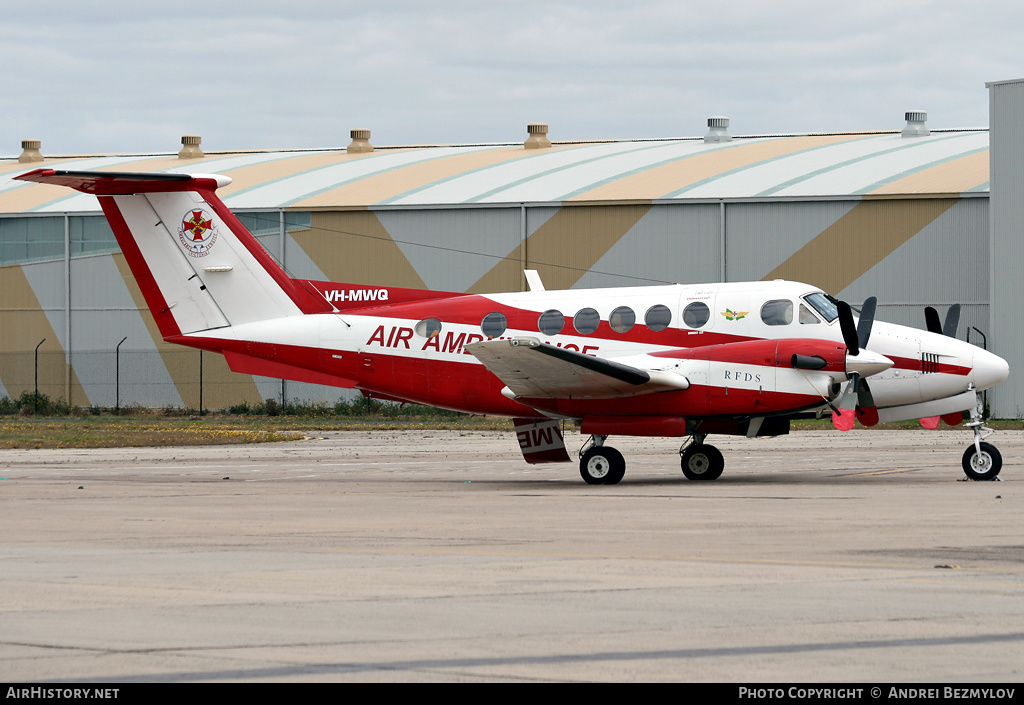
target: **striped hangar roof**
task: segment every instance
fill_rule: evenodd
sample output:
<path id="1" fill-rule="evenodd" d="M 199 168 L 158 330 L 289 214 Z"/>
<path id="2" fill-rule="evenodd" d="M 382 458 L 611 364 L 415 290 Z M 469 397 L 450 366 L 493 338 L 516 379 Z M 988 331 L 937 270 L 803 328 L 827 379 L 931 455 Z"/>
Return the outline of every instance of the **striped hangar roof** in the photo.
<path id="1" fill-rule="evenodd" d="M 705 143 L 702 138 L 555 144 L 549 148 L 526 150 L 522 144 L 378 148 L 370 153 L 348 153 L 345 149 L 209 153 L 202 159 L 182 160 L 175 155 L 134 155 L 47 158 L 44 162 L 21 164 L 14 160 L 0 161 L 0 213 L 83 212 L 99 210 L 95 198 L 52 186 L 15 181 L 11 177 L 36 168 L 155 172 L 214 173 L 232 176 L 233 184 L 219 191 L 229 207 L 239 209 L 256 208 L 335 209 L 351 207 L 590 202 L 594 201 L 658 201 L 718 199 L 796 199 L 820 197 L 863 197 L 908 194 L 934 195 L 989 191 L 989 137 L 987 128 L 950 131 L 934 130 L 927 136 L 905 138 L 898 132 L 739 137 L 727 142 Z"/>

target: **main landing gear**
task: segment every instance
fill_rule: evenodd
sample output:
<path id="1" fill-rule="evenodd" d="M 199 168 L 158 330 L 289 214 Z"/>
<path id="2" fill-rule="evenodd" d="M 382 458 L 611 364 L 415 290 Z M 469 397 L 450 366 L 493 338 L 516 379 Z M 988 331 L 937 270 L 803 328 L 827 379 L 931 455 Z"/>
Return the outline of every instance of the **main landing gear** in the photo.
<path id="1" fill-rule="evenodd" d="M 611 447 L 603 445 L 607 435 L 593 435 L 588 447 L 581 452 L 580 461 L 580 468 L 581 476 L 587 484 L 616 484 L 622 480 L 625 472 L 625 461 L 620 452 Z"/>
<path id="2" fill-rule="evenodd" d="M 719 479 L 724 469 L 724 458 L 719 450 L 713 446 L 703 442 L 706 436 L 702 434 L 694 434 L 691 441 L 680 448 L 681 468 L 687 479 L 708 481 Z"/>
<path id="3" fill-rule="evenodd" d="M 985 426 L 983 418 L 983 402 L 981 395 L 977 395 L 977 402 L 971 413 L 971 421 L 964 426 L 973 430 L 975 438 L 973 444 L 966 449 L 962 461 L 962 466 L 966 476 L 972 480 L 996 480 L 1001 469 L 1002 461 L 1001 455 L 994 445 L 982 441 L 995 432 L 992 428 Z"/>
<path id="4" fill-rule="evenodd" d="M 583 479 L 587 484 L 596 485 L 602 484 L 613 485 L 618 483 L 623 479 L 625 471 L 625 461 L 620 452 L 609 446 L 604 445 L 607 435 L 593 435 L 580 454 L 580 472 Z M 713 446 L 704 443 L 705 435 L 695 434 L 689 443 L 680 448 L 681 465 L 683 473 L 688 479 L 708 481 L 718 479 L 723 472 L 725 463 L 721 452 Z"/>

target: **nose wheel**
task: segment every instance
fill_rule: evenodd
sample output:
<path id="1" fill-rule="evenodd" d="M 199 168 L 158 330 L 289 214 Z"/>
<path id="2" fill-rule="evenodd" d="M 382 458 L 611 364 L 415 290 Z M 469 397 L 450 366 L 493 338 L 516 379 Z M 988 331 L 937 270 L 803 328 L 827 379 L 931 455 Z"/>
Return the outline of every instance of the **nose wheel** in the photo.
<path id="1" fill-rule="evenodd" d="M 991 480 L 996 478 L 1001 470 L 1002 460 L 1001 455 L 994 445 L 981 441 L 977 449 L 973 444 L 967 448 L 962 458 L 962 466 L 967 477 L 973 480 Z"/>

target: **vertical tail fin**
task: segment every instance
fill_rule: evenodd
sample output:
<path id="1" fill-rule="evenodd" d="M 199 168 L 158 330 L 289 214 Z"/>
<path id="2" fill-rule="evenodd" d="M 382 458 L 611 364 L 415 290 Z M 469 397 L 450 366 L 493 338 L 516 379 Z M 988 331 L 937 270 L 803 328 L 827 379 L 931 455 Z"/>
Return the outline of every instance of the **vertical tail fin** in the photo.
<path id="1" fill-rule="evenodd" d="M 214 193 L 231 180 L 223 176 L 60 171 L 41 169 L 16 177 L 22 180 L 62 185 L 97 196 L 119 244 L 164 337 L 193 333 L 263 320 L 331 310 L 330 304 L 289 277 Z"/>

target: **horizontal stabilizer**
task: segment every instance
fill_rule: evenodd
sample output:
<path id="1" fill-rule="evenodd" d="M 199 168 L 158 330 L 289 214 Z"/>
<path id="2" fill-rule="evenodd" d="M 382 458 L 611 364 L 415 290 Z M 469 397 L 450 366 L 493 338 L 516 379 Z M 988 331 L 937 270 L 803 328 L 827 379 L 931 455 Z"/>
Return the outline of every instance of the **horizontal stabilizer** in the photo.
<path id="1" fill-rule="evenodd" d="M 193 190 L 199 187 L 214 189 L 222 187 L 232 183 L 230 177 L 219 175 L 197 175 L 174 173 L 139 173 L 55 170 L 43 168 L 14 177 L 19 180 L 63 186 L 94 195 L 126 195 L 144 193 Z"/>
<path id="2" fill-rule="evenodd" d="M 549 398 L 618 398 L 674 389 L 683 390 L 690 386 L 685 376 L 654 370 L 646 370 L 544 343 L 532 338 L 517 338 L 509 340 L 494 340 L 470 344 L 465 349 L 472 354 L 503 382 L 516 397 Z"/>

